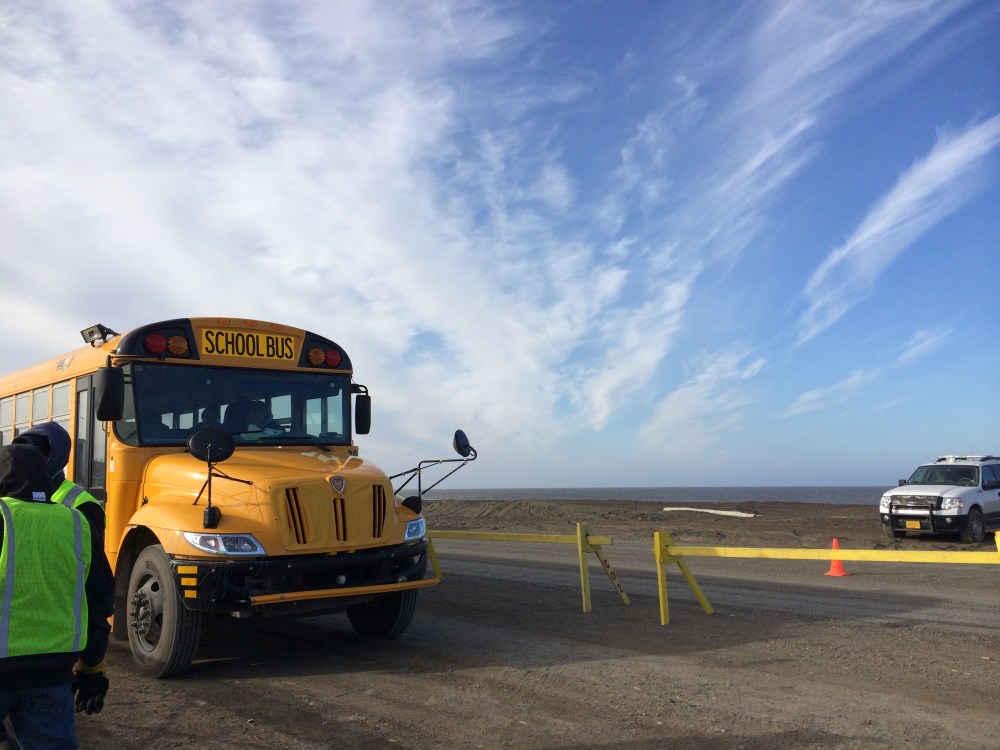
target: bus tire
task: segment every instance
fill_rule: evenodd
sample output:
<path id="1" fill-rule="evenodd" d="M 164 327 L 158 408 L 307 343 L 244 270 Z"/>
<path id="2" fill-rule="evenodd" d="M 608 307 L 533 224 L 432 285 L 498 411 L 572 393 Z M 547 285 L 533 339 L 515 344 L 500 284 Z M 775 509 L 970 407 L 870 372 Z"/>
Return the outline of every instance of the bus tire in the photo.
<path id="1" fill-rule="evenodd" d="M 348 618 L 356 632 L 361 635 L 389 639 L 394 639 L 406 629 L 414 617 L 418 591 L 414 589 L 409 589 L 382 596 L 368 602 L 347 607 Z"/>
<path id="2" fill-rule="evenodd" d="M 169 559 L 159 544 L 144 548 L 139 555 L 132 569 L 129 581 L 127 608 L 127 622 L 128 638 L 133 660 L 139 671 L 149 677 L 162 678 L 178 675 L 188 669 L 198 648 L 201 632 L 201 612 L 189 610 L 181 601 L 174 580 L 170 572 Z"/>

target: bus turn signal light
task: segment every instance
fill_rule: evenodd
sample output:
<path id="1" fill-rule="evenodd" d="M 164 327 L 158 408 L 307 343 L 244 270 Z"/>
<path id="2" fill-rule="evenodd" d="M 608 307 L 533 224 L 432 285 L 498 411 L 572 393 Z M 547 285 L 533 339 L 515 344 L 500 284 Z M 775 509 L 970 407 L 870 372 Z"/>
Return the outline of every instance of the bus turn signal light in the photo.
<path id="1" fill-rule="evenodd" d="M 175 356 L 182 356 L 188 353 L 189 347 L 187 339 L 183 336 L 179 335 L 172 335 L 167 341 L 167 349 L 169 353 Z"/>
<path id="2" fill-rule="evenodd" d="M 307 359 L 310 364 L 317 367 L 325 365 L 332 367 L 336 367 L 340 365 L 342 360 L 341 352 L 333 348 L 325 350 L 317 346 L 310 348 L 307 354 Z"/>

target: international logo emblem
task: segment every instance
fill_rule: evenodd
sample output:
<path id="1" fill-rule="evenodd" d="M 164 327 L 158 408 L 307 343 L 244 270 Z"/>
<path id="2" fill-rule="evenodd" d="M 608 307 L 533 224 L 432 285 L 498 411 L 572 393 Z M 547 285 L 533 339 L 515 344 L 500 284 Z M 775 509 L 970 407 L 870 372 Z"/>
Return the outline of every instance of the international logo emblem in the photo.
<path id="1" fill-rule="evenodd" d="M 330 479 L 330 483 L 335 493 L 342 494 L 346 486 L 346 480 L 341 477 L 333 477 Z"/>

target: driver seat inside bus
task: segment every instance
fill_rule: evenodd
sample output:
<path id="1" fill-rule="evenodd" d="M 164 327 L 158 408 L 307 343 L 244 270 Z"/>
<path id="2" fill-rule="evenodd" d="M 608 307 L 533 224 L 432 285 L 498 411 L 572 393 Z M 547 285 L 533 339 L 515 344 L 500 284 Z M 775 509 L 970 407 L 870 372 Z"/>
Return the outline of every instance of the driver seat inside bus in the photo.
<path id="1" fill-rule="evenodd" d="M 231 403 L 227 408 L 223 419 L 222 428 L 231 434 L 237 434 L 245 431 L 247 426 L 247 418 L 249 407 L 249 402 L 244 400 Z"/>

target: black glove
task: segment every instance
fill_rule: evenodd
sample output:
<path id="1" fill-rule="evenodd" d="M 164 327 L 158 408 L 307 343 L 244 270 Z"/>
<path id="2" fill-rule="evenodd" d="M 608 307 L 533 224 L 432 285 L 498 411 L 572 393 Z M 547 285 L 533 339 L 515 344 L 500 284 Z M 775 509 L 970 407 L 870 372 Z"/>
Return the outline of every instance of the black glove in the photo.
<path id="1" fill-rule="evenodd" d="M 77 713 L 83 712 L 90 714 L 98 713 L 103 709 L 105 697 L 109 688 L 109 681 L 104 673 L 105 664 L 103 660 L 96 667 L 91 667 L 79 660 L 74 668 L 72 688 L 73 689 L 75 709 Z"/>

